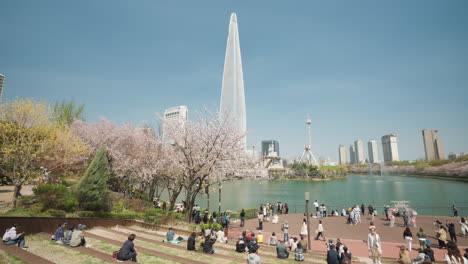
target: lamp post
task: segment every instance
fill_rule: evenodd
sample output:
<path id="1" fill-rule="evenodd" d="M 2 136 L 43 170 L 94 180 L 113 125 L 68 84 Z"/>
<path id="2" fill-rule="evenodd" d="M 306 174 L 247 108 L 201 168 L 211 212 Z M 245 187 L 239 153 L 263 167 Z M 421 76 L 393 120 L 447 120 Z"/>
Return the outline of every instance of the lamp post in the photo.
<path id="1" fill-rule="evenodd" d="M 219 192 L 218 196 L 219 200 L 218 198 L 219 205 L 218 212 L 220 216 L 221 214 L 221 196 L 222 184 L 221 179 L 219 179 L 218 184 L 218 188 Z"/>
<path id="2" fill-rule="evenodd" d="M 305 208 L 307 219 L 307 226 L 308 246 L 308 250 L 311 250 L 311 246 L 310 231 L 310 223 L 309 206 L 310 194 L 309 192 L 305 192 L 306 208 Z"/>

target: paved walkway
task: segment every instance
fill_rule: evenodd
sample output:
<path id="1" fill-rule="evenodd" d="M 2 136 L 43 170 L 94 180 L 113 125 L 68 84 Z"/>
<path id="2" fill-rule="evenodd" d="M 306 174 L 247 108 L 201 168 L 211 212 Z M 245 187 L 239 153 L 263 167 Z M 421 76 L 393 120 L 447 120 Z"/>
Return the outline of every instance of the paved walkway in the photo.
<path id="1" fill-rule="evenodd" d="M 354 256 L 363 257 L 368 257 L 368 251 L 366 242 L 368 233 L 369 224 L 371 220 L 370 217 L 362 217 L 362 222 L 356 226 L 348 225 L 344 217 L 328 217 L 323 219 L 311 218 L 311 235 L 315 235 L 319 220 L 322 220 L 326 238 L 341 239 L 348 247 Z M 383 242 L 383 257 L 398 258 L 399 246 L 404 245 L 403 232 L 403 221 L 401 217 L 396 220 L 395 227 L 390 227 L 388 221 L 382 216 L 378 216 L 373 221 Z M 445 251 L 437 248 L 437 240 L 435 237 L 435 227 L 433 223 L 436 219 L 443 223 L 447 220 L 452 221 L 456 226 L 457 233 L 460 232 L 459 218 L 447 217 L 423 216 L 418 216 L 417 221 L 417 228 L 411 228 L 414 237 L 413 244 L 413 249 L 410 253 L 410 257 L 416 257 L 419 246 L 416 234 L 421 226 L 424 229 L 429 239 L 434 246 L 435 256 L 437 261 L 442 261 Z M 280 229 L 282 223 L 287 220 L 290 227 L 290 236 L 299 236 L 301 226 L 304 214 L 289 214 L 287 215 L 280 215 L 280 220 L 279 224 L 273 224 L 269 222 L 264 223 L 263 228 L 263 232 L 265 236 L 265 242 L 269 238 L 272 232 L 276 232 L 277 236 L 282 239 L 283 235 Z M 243 230 L 256 230 L 258 223 L 257 219 L 246 220 L 246 225 L 242 228 L 239 226 L 240 222 L 235 222 L 230 225 L 229 236 L 231 239 L 235 239 L 241 234 Z M 312 238 L 311 246 L 313 250 L 326 251 L 325 241 L 317 241 Z M 458 244 L 463 253 L 468 244 L 468 237 L 464 238 L 458 235 Z"/>
<path id="2" fill-rule="evenodd" d="M 12 208 L 13 194 L 14 186 L 9 185 L 11 186 L 0 186 L 0 212 L 4 212 L 7 211 Z M 33 194 L 32 187 L 33 189 L 33 185 L 24 185 L 21 191 L 21 194 L 25 195 L 29 195 Z"/>

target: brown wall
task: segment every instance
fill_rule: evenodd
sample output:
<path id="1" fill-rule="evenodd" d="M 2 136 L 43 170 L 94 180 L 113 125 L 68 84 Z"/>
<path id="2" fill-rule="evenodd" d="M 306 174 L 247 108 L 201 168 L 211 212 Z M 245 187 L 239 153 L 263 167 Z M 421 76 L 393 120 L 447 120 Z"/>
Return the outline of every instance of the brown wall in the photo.
<path id="1" fill-rule="evenodd" d="M 0 233 L 2 236 L 6 229 L 12 227 L 16 223 L 21 224 L 22 231 L 26 232 L 26 234 L 31 234 L 36 233 L 45 232 L 53 234 L 59 225 L 64 222 L 68 222 L 68 225 L 73 224 L 76 228 L 78 224 L 83 224 L 87 226 L 87 228 L 91 228 L 100 226 L 105 227 L 110 227 L 118 225 L 127 226 L 139 224 L 132 220 L 111 219 L 97 218 L 61 218 L 39 217 L 0 217 Z"/>

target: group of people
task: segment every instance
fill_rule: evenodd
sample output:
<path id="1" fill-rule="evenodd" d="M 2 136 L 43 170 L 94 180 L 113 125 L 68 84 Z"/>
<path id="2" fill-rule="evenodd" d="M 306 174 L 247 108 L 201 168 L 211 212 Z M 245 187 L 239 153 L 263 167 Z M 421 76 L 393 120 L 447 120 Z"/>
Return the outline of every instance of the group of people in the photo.
<path id="1" fill-rule="evenodd" d="M 214 246 L 216 242 L 221 243 L 226 243 L 229 241 L 225 235 L 224 229 L 217 230 L 203 229 L 198 234 L 194 232 L 190 236 L 187 241 L 187 249 L 190 250 L 201 252 L 208 254 L 215 254 L 216 250 L 215 250 Z"/>
<path id="2" fill-rule="evenodd" d="M 77 228 L 73 225 L 69 225 L 66 231 L 67 223 L 65 222 L 58 226 L 55 233 L 52 237 L 52 241 L 53 240 L 60 244 L 73 247 L 85 246 L 90 247 L 86 243 L 83 231 L 86 227 L 86 226 L 82 224 L 78 224 Z M 17 223 L 11 227 L 6 230 L 2 238 L 4 245 L 12 245 L 17 244 L 21 248 L 25 249 L 28 248 L 25 244 L 25 233 L 21 229 L 21 224 Z"/>
<path id="3" fill-rule="evenodd" d="M 80 224 L 78 224 L 76 229 L 75 231 L 75 226 L 72 224 L 67 227 L 67 222 L 63 222 L 65 223 L 60 224 L 56 230 L 55 234 L 52 236 L 52 240 L 55 240 L 57 243 L 62 244 L 67 246 L 76 247 L 83 246 L 88 247 L 90 246 L 86 244 L 86 242 L 83 231 L 86 227 L 86 225 Z M 67 231 L 64 231 L 66 227 Z"/>

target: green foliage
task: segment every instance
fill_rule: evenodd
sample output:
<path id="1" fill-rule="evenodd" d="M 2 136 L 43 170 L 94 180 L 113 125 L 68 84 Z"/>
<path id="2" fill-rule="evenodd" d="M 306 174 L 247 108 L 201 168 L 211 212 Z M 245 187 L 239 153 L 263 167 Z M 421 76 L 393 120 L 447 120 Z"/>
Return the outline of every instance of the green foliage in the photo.
<path id="1" fill-rule="evenodd" d="M 459 162 L 468 161 L 468 154 L 464 154 L 466 155 L 460 156 L 455 160 L 455 162 Z"/>
<path id="2" fill-rule="evenodd" d="M 207 224 L 202 224 L 200 225 L 200 229 L 205 229 L 216 230 L 220 230 L 222 229 L 222 225 L 218 223 L 205 223 Z"/>
<path id="3" fill-rule="evenodd" d="M 83 114 L 84 112 L 84 105 L 77 106 L 73 99 L 69 102 L 67 102 L 65 100 L 60 103 L 56 102 L 53 108 L 53 113 L 54 121 L 67 126 L 71 125 L 75 119 L 84 120 Z"/>
<path id="4" fill-rule="evenodd" d="M 111 211 L 113 213 L 122 213 L 125 209 L 125 208 L 121 203 L 120 205 L 114 206 Z"/>
<path id="5" fill-rule="evenodd" d="M 75 192 L 81 209 L 95 211 L 109 211 L 110 207 L 110 202 L 107 182 L 109 178 L 108 165 L 107 152 L 106 147 L 101 147 L 96 153 L 93 159 L 89 165 L 84 175 L 78 184 Z"/>
<path id="6" fill-rule="evenodd" d="M 439 166 L 447 164 L 453 162 L 449 160 L 432 160 L 430 161 L 429 162 L 430 166 Z"/>
<path id="7" fill-rule="evenodd" d="M 65 186 L 59 185 L 43 184 L 38 186 L 34 189 L 34 193 L 37 200 L 42 206 L 41 211 L 46 211 L 50 209 L 56 210 L 60 210 L 70 212 L 74 210 L 78 204 L 77 200 L 69 190 Z"/>
<path id="8" fill-rule="evenodd" d="M 144 222 L 155 224 L 163 224 L 176 220 L 183 220 L 185 216 L 182 214 L 170 211 L 165 211 L 161 209 L 152 208 L 147 210 L 142 214 L 142 218 Z"/>
<path id="9" fill-rule="evenodd" d="M 103 212 L 91 211 L 80 211 L 79 213 L 78 211 L 78 216 L 84 218 L 104 218 L 125 219 L 135 219 L 140 218 L 143 216 L 142 215 L 133 211 L 127 211 L 120 213 Z"/>
<path id="10" fill-rule="evenodd" d="M 258 216 L 259 209 L 255 207 L 251 207 L 253 208 L 244 208 L 245 213 L 245 217 L 246 219 L 250 219 L 257 218 Z M 240 219 L 240 214 L 241 210 L 237 211 L 239 212 L 232 212 L 230 215 L 231 218 L 236 218 Z"/>
<path id="11" fill-rule="evenodd" d="M 291 167 L 291 168 L 296 176 L 303 176 L 314 177 L 321 176 L 319 172 L 319 171 L 318 167 L 311 164 L 303 163 L 294 163 Z"/>
<path id="12" fill-rule="evenodd" d="M 33 214 L 26 209 L 18 207 L 16 208 L 11 209 L 1 215 L 4 216 L 10 216 L 25 217 L 29 217 L 34 216 Z"/>
<path id="13" fill-rule="evenodd" d="M 51 216 L 56 217 L 66 217 L 66 212 L 62 210 L 50 209 L 52 210 L 48 210 L 47 213 L 48 214 Z"/>
<path id="14" fill-rule="evenodd" d="M 62 185 L 66 186 L 67 187 L 71 187 L 77 184 L 78 182 L 77 180 L 71 179 L 62 179 Z"/>

